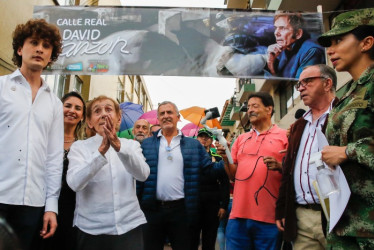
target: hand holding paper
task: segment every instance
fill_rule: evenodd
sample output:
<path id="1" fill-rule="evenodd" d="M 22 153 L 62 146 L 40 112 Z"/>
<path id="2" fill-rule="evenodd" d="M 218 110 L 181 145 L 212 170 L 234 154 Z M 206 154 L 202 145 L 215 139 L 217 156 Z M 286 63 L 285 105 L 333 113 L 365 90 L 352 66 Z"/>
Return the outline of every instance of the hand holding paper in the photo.
<path id="1" fill-rule="evenodd" d="M 348 203 L 350 196 L 351 192 L 344 174 L 339 165 L 335 164 L 331 164 L 336 166 L 333 172 L 340 188 L 340 192 L 334 193 L 329 196 L 330 211 L 329 212 L 330 216 L 329 227 L 329 232 L 331 232 L 338 222 L 342 215 Z M 334 150 L 336 147 L 328 146 L 327 140 L 325 136 L 321 130 L 317 129 L 316 135 L 318 140 L 318 144 L 319 150 L 322 150 L 323 148 L 328 149 L 329 153 L 329 157 L 334 152 L 330 152 L 330 149 Z M 343 147 L 337 147 L 338 148 L 345 148 Z M 323 156 L 322 154 L 322 159 L 324 159 Z"/>

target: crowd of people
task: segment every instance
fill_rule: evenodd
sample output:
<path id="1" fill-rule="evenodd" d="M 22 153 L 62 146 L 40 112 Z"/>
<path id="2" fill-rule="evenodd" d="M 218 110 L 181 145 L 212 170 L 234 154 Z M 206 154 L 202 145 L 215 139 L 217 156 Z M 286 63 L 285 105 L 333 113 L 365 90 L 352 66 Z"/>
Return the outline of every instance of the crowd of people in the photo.
<path id="1" fill-rule="evenodd" d="M 287 249 L 291 241 L 293 249 L 374 249 L 374 182 L 373 178 L 374 160 L 373 148 L 374 136 L 374 9 L 364 9 L 343 13 L 336 17 L 330 30 L 318 38 L 319 44 L 326 48 L 334 69 L 324 64 L 305 65 L 298 71 L 299 77 L 296 87 L 304 104 L 309 108 L 287 131 L 273 123 L 274 101 L 271 95 L 265 92 L 254 92 L 248 97 L 247 114 L 253 129 L 236 137 L 231 148 L 232 164 L 228 160 L 225 149 L 228 145 L 214 144 L 214 136 L 208 128 L 200 129 L 196 138 L 185 137 L 177 127 L 180 116 L 178 108 L 173 102 L 165 101 L 159 104 L 157 110 L 159 124 L 154 126 L 142 119 L 135 122 L 133 130 L 134 140 L 118 137 L 118 131 L 121 120 L 121 113 L 118 102 L 107 96 L 98 96 L 86 103 L 77 92 L 68 92 L 60 101 L 41 77 L 43 69 L 55 61 L 61 52 L 61 37 L 57 28 L 43 20 L 33 19 L 17 26 L 13 34 L 14 63 L 19 68 L 10 75 L 0 77 L 0 182 L 0 230 L 9 238 L 0 240 L 0 250 L 6 242 L 6 249 L 68 249 L 91 250 L 100 249 L 162 250 L 166 241 L 175 249 L 198 249 L 201 240 L 203 249 L 215 249 L 218 229 L 221 249 Z M 322 197 L 317 193 L 312 184 L 316 179 L 317 167 L 309 162 L 312 154 L 319 152 L 317 133 L 324 133 L 330 145 L 321 150 L 322 160 L 332 169 L 339 165 L 346 176 L 351 193 L 349 202 L 336 226 L 331 231 L 321 208 Z M 337 80 L 336 71 L 348 72 L 352 77 L 341 100 L 336 97 Z M 283 54 L 280 45 L 274 45 L 268 59 L 270 72 L 277 56 L 280 61 Z M 277 32 L 289 29 L 287 18 L 280 16 L 275 21 Z M 297 29 L 291 38 L 299 40 L 304 34 Z M 8 237 L 13 230 L 16 236 Z M 235 182 L 232 197 L 230 191 Z"/>

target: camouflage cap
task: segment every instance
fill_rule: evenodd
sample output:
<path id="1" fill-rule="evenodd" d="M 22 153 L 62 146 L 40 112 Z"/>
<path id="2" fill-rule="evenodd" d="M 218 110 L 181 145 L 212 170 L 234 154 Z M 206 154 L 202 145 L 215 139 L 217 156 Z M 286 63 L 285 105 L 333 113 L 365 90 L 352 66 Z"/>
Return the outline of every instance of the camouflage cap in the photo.
<path id="1" fill-rule="evenodd" d="M 343 13 L 334 18 L 331 30 L 330 30 L 323 34 L 318 38 L 318 41 L 322 46 L 327 47 L 331 46 L 331 37 L 341 35 L 349 32 L 361 25 L 367 25 L 374 26 L 374 8 L 363 9 L 355 10 Z"/>

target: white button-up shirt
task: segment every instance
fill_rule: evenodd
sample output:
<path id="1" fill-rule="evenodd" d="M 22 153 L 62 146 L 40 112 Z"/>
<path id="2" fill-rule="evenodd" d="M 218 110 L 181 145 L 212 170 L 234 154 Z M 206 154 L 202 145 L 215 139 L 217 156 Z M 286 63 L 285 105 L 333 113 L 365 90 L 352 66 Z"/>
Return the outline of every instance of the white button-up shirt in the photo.
<path id="1" fill-rule="evenodd" d="M 150 171 L 149 167 L 145 161 L 140 145 L 137 141 L 120 138 L 121 144 L 120 151 L 116 152 L 111 146 L 104 156 L 99 153 L 98 149 L 102 142 L 102 138 L 99 134 L 84 141 L 76 141 L 71 147 L 68 155 L 69 161 L 69 166 L 67 174 L 67 183 L 76 193 L 76 205 L 73 224 L 86 233 L 94 235 L 106 234 L 111 235 L 121 235 L 135 228 L 141 224 L 147 223 L 145 217 L 140 208 L 136 194 L 135 179 L 141 181 L 145 181 L 149 175 Z"/>
<path id="2" fill-rule="evenodd" d="M 313 183 L 316 179 L 317 172 L 317 168 L 315 164 L 309 164 L 310 157 L 319 150 L 318 147 L 318 141 L 316 137 L 316 130 L 318 129 L 322 130 L 322 128 L 330 111 L 331 111 L 333 102 L 331 102 L 330 107 L 317 119 L 314 122 L 313 119 L 311 109 L 303 115 L 304 118 L 307 122 L 300 143 L 295 163 L 294 177 L 294 181 L 296 196 L 296 202 L 299 204 L 309 204 L 320 203 L 318 196 L 314 188 Z"/>
<path id="3" fill-rule="evenodd" d="M 157 187 L 156 196 L 158 200 L 167 201 L 177 200 L 184 198 L 184 171 L 183 157 L 181 152 L 180 143 L 182 136 L 180 129 L 177 135 L 173 137 L 169 146 L 166 138 L 162 134 L 160 129 L 157 136 L 160 137 L 160 141 L 158 161 L 157 180 Z"/>
<path id="4" fill-rule="evenodd" d="M 45 205 L 45 211 L 52 211 L 57 213 L 58 209 L 58 199 L 61 186 L 61 182 L 63 155 L 63 140 L 64 136 L 62 103 L 43 80 L 33 103 L 32 101 L 32 92 L 29 84 L 18 69 L 12 74 L 0 77 L 0 175 L 0 203 L 16 205 L 24 205 L 36 207 L 41 207 Z"/>

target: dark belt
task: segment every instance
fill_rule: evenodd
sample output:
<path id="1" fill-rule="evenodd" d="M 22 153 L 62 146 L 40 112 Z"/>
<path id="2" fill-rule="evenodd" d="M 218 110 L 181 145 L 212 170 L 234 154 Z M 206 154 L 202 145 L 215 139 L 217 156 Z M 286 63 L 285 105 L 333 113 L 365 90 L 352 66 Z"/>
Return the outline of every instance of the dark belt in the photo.
<path id="1" fill-rule="evenodd" d="M 315 211 L 321 211 L 322 209 L 321 205 L 319 204 L 315 204 L 316 203 L 312 204 L 296 204 L 297 207 L 303 207 L 301 208 L 311 209 Z"/>
<path id="2" fill-rule="evenodd" d="M 165 201 L 157 200 L 157 203 L 160 207 L 165 208 L 169 208 L 176 207 L 182 205 L 184 205 L 184 198 L 181 199 L 168 201 Z"/>

